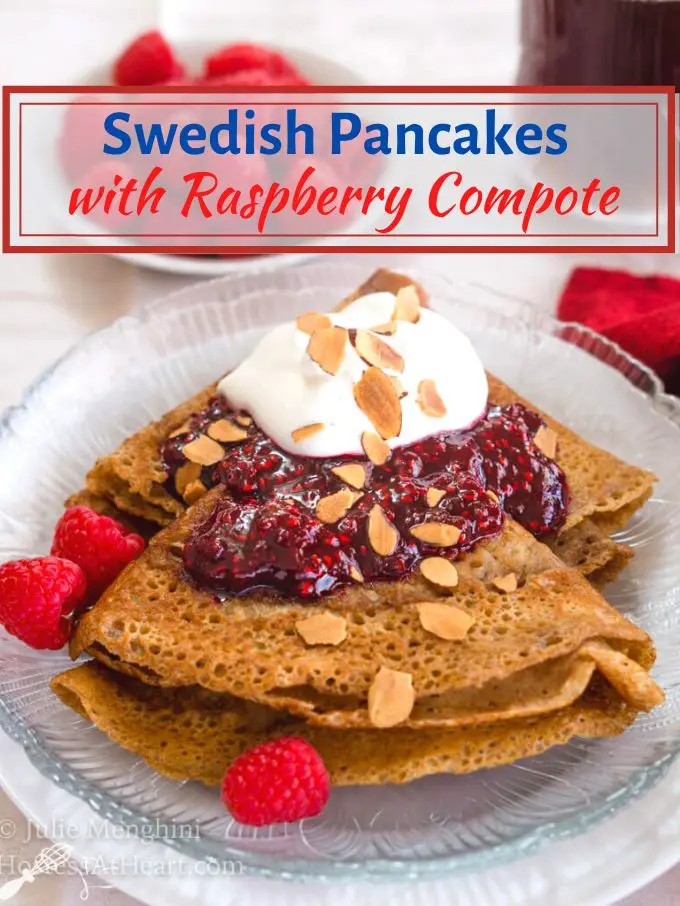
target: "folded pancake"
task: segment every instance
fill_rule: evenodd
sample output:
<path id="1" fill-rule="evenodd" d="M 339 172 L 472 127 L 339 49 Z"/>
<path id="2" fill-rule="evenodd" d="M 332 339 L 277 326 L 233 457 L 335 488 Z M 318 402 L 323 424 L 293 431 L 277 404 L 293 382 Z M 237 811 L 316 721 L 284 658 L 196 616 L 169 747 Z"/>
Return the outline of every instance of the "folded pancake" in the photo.
<path id="1" fill-rule="evenodd" d="M 633 555 L 633 548 L 616 542 L 588 517 L 576 525 L 562 532 L 555 538 L 544 539 L 544 543 L 568 566 L 578 569 L 596 588 L 601 589 L 614 580 L 629 562 Z M 96 495 L 84 489 L 71 497 L 70 505 L 84 505 L 98 512 L 118 520 L 149 541 L 160 528 L 157 524 L 122 512 L 106 497 Z"/>
<path id="2" fill-rule="evenodd" d="M 633 557 L 633 549 L 629 546 L 615 542 L 605 531 L 600 523 L 594 521 L 590 516 L 580 522 L 561 532 L 554 538 L 544 539 L 544 543 L 568 566 L 578 570 L 598 589 L 602 589 L 616 578 Z"/>
<path id="3" fill-rule="evenodd" d="M 555 460 L 566 475 L 572 497 L 565 532 L 589 516 L 593 526 L 599 527 L 607 534 L 624 527 L 634 513 L 651 495 L 655 478 L 652 473 L 623 462 L 611 454 L 590 444 L 519 396 L 497 379 L 489 374 L 489 397 L 492 404 L 519 402 L 540 414 L 557 433 L 558 441 Z M 109 502 L 123 512 L 163 526 L 168 524 L 183 511 L 185 504 L 170 492 L 167 486 L 167 475 L 161 459 L 161 450 L 166 439 L 193 414 L 202 411 L 216 392 L 216 385 L 212 385 L 126 440 L 117 451 L 98 460 L 86 479 L 86 493 Z"/>
<path id="4" fill-rule="evenodd" d="M 300 715 L 312 724 L 355 728 L 372 726 L 368 694 L 381 668 L 409 675 L 415 702 L 399 722 L 411 727 L 454 727 L 555 710 L 577 699 L 595 671 L 604 672 L 603 659 L 622 657 L 618 665 L 640 665 L 643 674 L 654 658 L 650 638 L 612 608 L 585 579 L 513 521 L 506 520 L 501 534 L 457 559 L 458 584 L 453 588 L 438 587 L 417 571 L 403 580 L 355 584 L 312 603 L 254 590 L 245 595 L 219 598 L 195 585 L 186 572 L 180 551 L 196 526 L 205 522 L 222 490 L 214 488 L 169 527 L 155 536 L 142 556 L 128 567 L 94 607 L 80 618 L 70 644 L 73 658 L 85 651 L 115 669 L 155 686 L 199 686 Z M 471 626 L 463 638 L 453 641 L 426 629 L 420 617 L 423 601 L 453 607 Z M 297 626 L 302 620 L 329 614 L 343 621 L 345 637 L 336 644 L 307 644 Z M 504 592 L 497 583 L 511 574 L 518 587 Z M 650 679 L 651 698 L 642 708 L 658 703 L 660 694 Z"/>
<path id="5" fill-rule="evenodd" d="M 556 463 L 565 471 L 571 494 L 570 510 L 564 531 L 576 525 L 587 517 L 606 534 L 624 526 L 634 512 L 650 496 L 655 477 L 649 472 L 623 462 L 615 456 L 592 445 L 527 402 L 496 378 L 489 374 L 489 399 L 491 404 L 521 403 L 539 413 L 558 436 Z M 167 525 L 184 510 L 184 503 L 168 489 L 166 472 L 161 457 L 161 449 L 169 436 L 187 421 L 190 416 L 204 409 L 216 392 L 216 385 L 211 385 L 126 440 L 118 450 L 100 459 L 86 477 L 86 491 L 96 497 L 110 502 L 121 511 L 162 526 Z M 366 294 L 381 291 L 396 292 L 403 287 L 414 283 L 406 276 L 382 269 L 377 271 L 354 293 L 337 307 L 342 308 Z M 424 302 L 426 295 L 420 286 L 416 288 Z"/>
<path id="6" fill-rule="evenodd" d="M 210 786 L 219 786 L 229 763 L 246 749 L 280 735 L 304 736 L 321 753 L 334 785 L 403 783 L 425 775 L 445 772 L 459 774 L 511 763 L 569 741 L 573 737 L 607 737 L 619 734 L 636 719 L 636 709 L 623 703 L 614 688 L 597 674 L 575 703 L 546 715 L 461 728 L 417 731 L 402 728 L 342 731 L 309 725 L 279 712 L 224 694 L 211 692 L 199 687 L 157 688 L 115 672 L 93 661 L 55 676 L 51 687 L 64 703 L 95 724 L 115 742 L 140 757 L 161 774 L 175 780 L 199 781 Z"/>

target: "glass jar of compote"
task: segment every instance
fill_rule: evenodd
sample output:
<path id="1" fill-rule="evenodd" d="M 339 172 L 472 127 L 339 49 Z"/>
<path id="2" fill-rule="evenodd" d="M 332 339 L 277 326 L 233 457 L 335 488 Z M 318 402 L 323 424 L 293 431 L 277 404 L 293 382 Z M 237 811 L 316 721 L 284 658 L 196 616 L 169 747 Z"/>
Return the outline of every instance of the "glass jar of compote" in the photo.
<path id="1" fill-rule="evenodd" d="M 519 84 L 554 85 L 673 85 L 680 89 L 680 0 L 521 0 L 521 31 L 522 53 L 518 79 Z"/>

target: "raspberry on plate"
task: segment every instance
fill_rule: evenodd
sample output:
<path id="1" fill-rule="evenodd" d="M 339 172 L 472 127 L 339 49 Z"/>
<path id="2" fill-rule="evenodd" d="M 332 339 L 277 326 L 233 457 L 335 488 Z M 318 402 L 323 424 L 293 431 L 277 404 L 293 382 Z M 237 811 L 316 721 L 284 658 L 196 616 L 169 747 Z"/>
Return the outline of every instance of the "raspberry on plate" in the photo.
<path id="1" fill-rule="evenodd" d="M 60 162 L 69 179 L 76 181 L 82 179 L 85 173 L 104 160 L 102 144 L 104 140 L 102 102 L 106 99 L 98 95 L 90 95 L 77 98 L 67 106 L 64 116 L 61 133 L 58 140 L 58 151 Z"/>
<path id="2" fill-rule="evenodd" d="M 53 556 L 67 558 L 81 567 L 88 581 L 88 598 L 93 599 L 100 595 L 117 577 L 126 565 L 141 554 L 145 546 L 144 540 L 116 520 L 100 514 L 85 506 L 73 506 L 66 510 L 56 526 L 51 552 Z"/>
<path id="3" fill-rule="evenodd" d="M 122 86 L 138 86 L 155 85 L 182 77 L 185 71 L 183 65 L 175 56 L 174 51 L 160 32 L 155 30 L 142 34 L 126 48 L 114 64 L 113 77 L 115 84 Z"/>
<path id="4" fill-rule="evenodd" d="M 9 633 L 35 649 L 61 649 L 68 640 L 70 631 L 70 615 L 84 600 L 87 587 L 86 577 L 82 569 L 74 563 L 55 557 L 40 557 L 9 562 L 0 566 L 0 622 Z"/>
<path id="5" fill-rule="evenodd" d="M 280 88 L 282 92 L 291 87 L 305 87 L 311 84 L 305 77 L 300 74 L 288 76 L 279 76 L 272 74 L 269 70 L 261 68 L 252 68 L 233 73 L 210 77 L 206 76 L 197 80 L 195 84 L 213 87 L 238 88 L 257 88 L 261 87 Z"/>
<path id="6" fill-rule="evenodd" d="M 231 75 L 247 70 L 265 70 L 273 76 L 288 79 L 297 79 L 300 75 L 296 67 L 282 54 L 268 49 L 259 45 L 248 43 L 235 43 L 220 48 L 205 59 L 205 77 L 210 78 Z"/>
<path id="7" fill-rule="evenodd" d="M 226 773 L 222 787 L 222 800 L 235 819 L 243 824 L 258 826 L 295 821 L 315 816 L 321 813 L 329 798 L 330 784 L 328 773 L 320 756 L 312 746 L 303 739 L 295 737 L 283 737 L 257 746 L 245 752 L 234 761 Z"/>

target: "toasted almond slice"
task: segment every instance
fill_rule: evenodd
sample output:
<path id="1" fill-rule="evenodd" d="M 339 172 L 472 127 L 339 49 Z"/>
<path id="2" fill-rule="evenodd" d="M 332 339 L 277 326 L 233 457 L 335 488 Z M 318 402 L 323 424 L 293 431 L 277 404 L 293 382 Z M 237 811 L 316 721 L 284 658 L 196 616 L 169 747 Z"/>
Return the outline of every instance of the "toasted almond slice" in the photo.
<path id="1" fill-rule="evenodd" d="M 419 540 L 432 545 L 442 547 L 448 547 L 457 543 L 460 538 L 462 533 L 460 529 L 454 525 L 435 522 L 424 522 L 410 527 L 410 534 Z"/>
<path id="2" fill-rule="evenodd" d="M 420 562 L 420 572 L 426 579 L 436 585 L 448 588 L 452 588 L 458 586 L 458 575 L 457 570 L 453 563 L 441 557 L 429 557 Z"/>
<path id="3" fill-rule="evenodd" d="M 371 422 L 379 435 L 385 440 L 400 435 L 402 424 L 402 412 L 399 398 L 388 376 L 376 366 L 370 366 L 363 374 L 361 378 L 354 386 L 354 397 L 358 406 Z"/>
<path id="4" fill-rule="evenodd" d="M 420 297 L 414 285 L 409 285 L 400 289 L 396 296 L 396 302 L 393 316 L 393 320 L 415 323 L 419 321 L 421 313 Z"/>
<path id="5" fill-rule="evenodd" d="M 367 330 L 357 330 L 355 335 L 354 346 L 359 356 L 368 364 L 379 368 L 402 372 L 404 368 L 404 361 L 401 355 L 388 344 Z"/>
<path id="6" fill-rule="evenodd" d="M 436 418 L 440 418 L 446 415 L 447 411 L 445 406 L 439 395 L 434 381 L 429 379 L 425 379 L 420 381 L 418 388 L 417 402 L 424 414 L 430 417 Z"/>
<path id="7" fill-rule="evenodd" d="M 517 578 L 514 571 L 503 576 L 494 578 L 491 583 L 498 589 L 503 592 L 512 592 L 516 590 L 518 586 Z"/>
<path id="8" fill-rule="evenodd" d="M 534 437 L 534 443 L 545 456 L 551 459 L 555 459 L 557 448 L 557 434 L 552 428 L 545 426 L 541 426 Z"/>
<path id="9" fill-rule="evenodd" d="M 407 392 L 399 379 L 396 375 L 390 375 L 389 379 L 397 395 L 400 400 L 407 395 Z"/>
<path id="10" fill-rule="evenodd" d="M 460 608 L 440 602 L 428 601 L 416 603 L 421 625 L 427 631 L 440 638 L 447 640 L 463 640 L 476 620 Z"/>
<path id="11" fill-rule="evenodd" d="M 494 491 L 490 490 L 486 490 L 486 494 L 489 499 L 496 503 L 500 503 L 498 496 L 496 495 Z"/>
<path id="12" fill-rule="evenodd" d="M 349 510 L 352 506 L 362 495 L 352 491 L 347 488 L 344 488 L 339 491 L 320 499 L 316 506 L 316 516 L 322 523 L 333 524 L 340 520 Z"/>
<path id="13" fill-rule="evenodd" d="M 202 435 L 184 446 L 182 451 L 189 461 L 204 466 L 209 466 L 221 461 L 224 457 L 225 451 L 221 445 L 206 435 Z"/>
<path id="14" fill-rule="evenodd" d="M 347 627 L 346 620 L 342 617 L 325 611 L 295 623 L 295 627 L 298 633 L 307 645 L 338 645 L 344 641 L 347 635 Z"/>
<path id="15" fill-rule="evenodd" d="M 173 438 L 188 432 L 190 429 L 190 425 L 189 421 L 185 421 L 184 423 L 174 430 L 169 434 L 169 438 Z"/>
<path id="16" fill-rule="evenodd" d="M 291 433 L 291 437 L 295 443 L 300 443 L 315 434 L 324 429 L 325 425 L 322 423 L 313 423 L 294 430 Z"/>
<path id="17" fill-rule="evenodd" d="M 437 505 L 446 494 L 447 491 L 433 487 L 428 489 L 426 496 L 426 499 L 428 506 L 433 507 L 437 506 Z"/>
<path id="18" fill-rule="evenodd" d="M 311 335 L 317 330 L 328 328 L 333 326 L 330 318 L 326 315 L 311 311 L 300 315 L 296 320 L 296 325 L 297 329 L 306 334 Z"/>
<path id="19" fill-rule="evenodd" d="M 178 468 L 174 480 L 176 489 L 178 494 L 183 495 L 185 490 L 189 484 L 199 479 L 201 472 L 201 465 L 193 462 L 187 462 Z"/>
<path id="20" fill-rule="evenodd" d="M 332 468 L 332 472 L 339 478 L 347 484 L 356 489 L 363 489 L 366 479 L 366 472 L 364 466 L 358 463 L 347 463 L 342 465 Z"/>
<path id="21" fill-rule="evenodd" d="M 252 425 L 253 421 L 252 417 L 246 414 L 239 414 L 235 416 L 235 421 L 240 425 L 246 427 Z"/>
<path id="22" fill-rule="evenodd" d="M 391 321 L 371 327 L 370 330 L 375 333 L 382 335 L 387 335 L 391 336 L 395 334 L 397 330 L 397 322 L 393 320 Z"/>
<path id="23" fill-rule="evenodd" d="M 380 556 L 388 556 L 393 553 L 397 546 L 399 539 L 399 534 L 397 530 L 389 520 L 380 506 L 376 503 L 369 513 L 368 526 L 368 535 L 371 546 L 375 552 Z"/>
<path id="24" fill-rule="evenodd" d="M 184 542 L 175 541 L 170 544 L 169 550 L 171 554 L 176 557 L 182 557 L 184 548 Z"/>
<path id="25" fill-rule="evenodd" d="M 352 565 L 350 568 L 350 575 L 353 580 L 358 583 L 364 583 L 364 577 L 360 570 L 356 566 Z"/>
<path id="26" fill-rule="evenodd" d="M 207 491 L 206 487 L 200 480 L 196 480 L 189 483 L 186 487 L 183 494 L 183 498 L 187 504 L 191 506 L 199 500 Z"/>
<path id="27" fill-rule="evenodd" d="M 386 462 L 390 455 L 390 448 L 378 435 L 371 432 L 363 432 L 361 439 L 362 448 L 368 459 L 375 465 L 381 466 Z"/>
<path id="28" fill-rule="evenodd" d="M 399 724 L 408 719 L 413 709 L 415 702 L 415 693 L 413 686 L 411 674 L 382 666 L 374 678 L 368 693 L 368 707 L 369 719 L 374 726 L 380 728 L 388 728 Z"/>
<path id="29" fill-rule="evenodd" d="M 209 425 L 207 433 L 210 437 L 217 441 L 228 443 L 242 441 L 248 437 L 248 432 L 227 419 L 221 419 Z"/>
<path id="30" fill-rule="evenodd" d="M 307 348 L 307 354 L 325 372 L 332 375 L 337 374 L 343 361 L 349 332 L 344 328 L 332 326 L 315 330 L 311 336 Z"/>

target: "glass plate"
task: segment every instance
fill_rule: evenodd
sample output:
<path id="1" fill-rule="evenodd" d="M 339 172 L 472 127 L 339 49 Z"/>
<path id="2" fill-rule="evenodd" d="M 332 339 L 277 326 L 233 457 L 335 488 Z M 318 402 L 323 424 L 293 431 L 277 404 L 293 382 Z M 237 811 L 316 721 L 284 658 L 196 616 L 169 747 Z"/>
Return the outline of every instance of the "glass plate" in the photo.
<path id="1" fill-rule="evenodd" d="M 480 870 L 588 829 L 649 789 L 665 772 L 680 748 L 680 566 L 680 495 L 677 478 L 680 443 L 680 406 L 662 393 L 657 379 L 611 344 L 579 326 L 561 324 L 527 306 L 474 286 L 461 286 L 432 274 L 414 274 L 429 288 L 436 308 L 470 334 L 487 366 L 522 393 L 592 441 L 658 473 L 655 495 L 620 536 L 637 550 L 631 567 L 606 591 L 610 601 L 655 636 L 660 654 L 653 674 L 668 693 L 666 703 L 615 740 L 575 741 L 532 759 L 465 777 L 439 775 L 406 785 L 335 789 L 325 813 L 316 819 L 265 829 L 241 828 L 225 814 L 215 790 L 167 781 L 59 703 L 47 688 L 50 677 L 70 664 L 65 653 L 36 653 L 0 635 L 0 727 L 20 742 L 39 771 L 133 834 L 153 836 L 188 855 L 220 863 L 236 859 L 248 873 L 297 880 L 408 879 Z M 23 404 L 5 414 L 0 430 L 0 560 L 46 552 L 63 500 L 78 487 L 95 458 L 238 362 L 265 329 L 306 309 L 328 309 L 366 278 L 369 268 L 347 263 L 322 263 L 289 271 L 230 278 L 198 285 L 152 304 L 86 339 L 29 390 Z"/>

